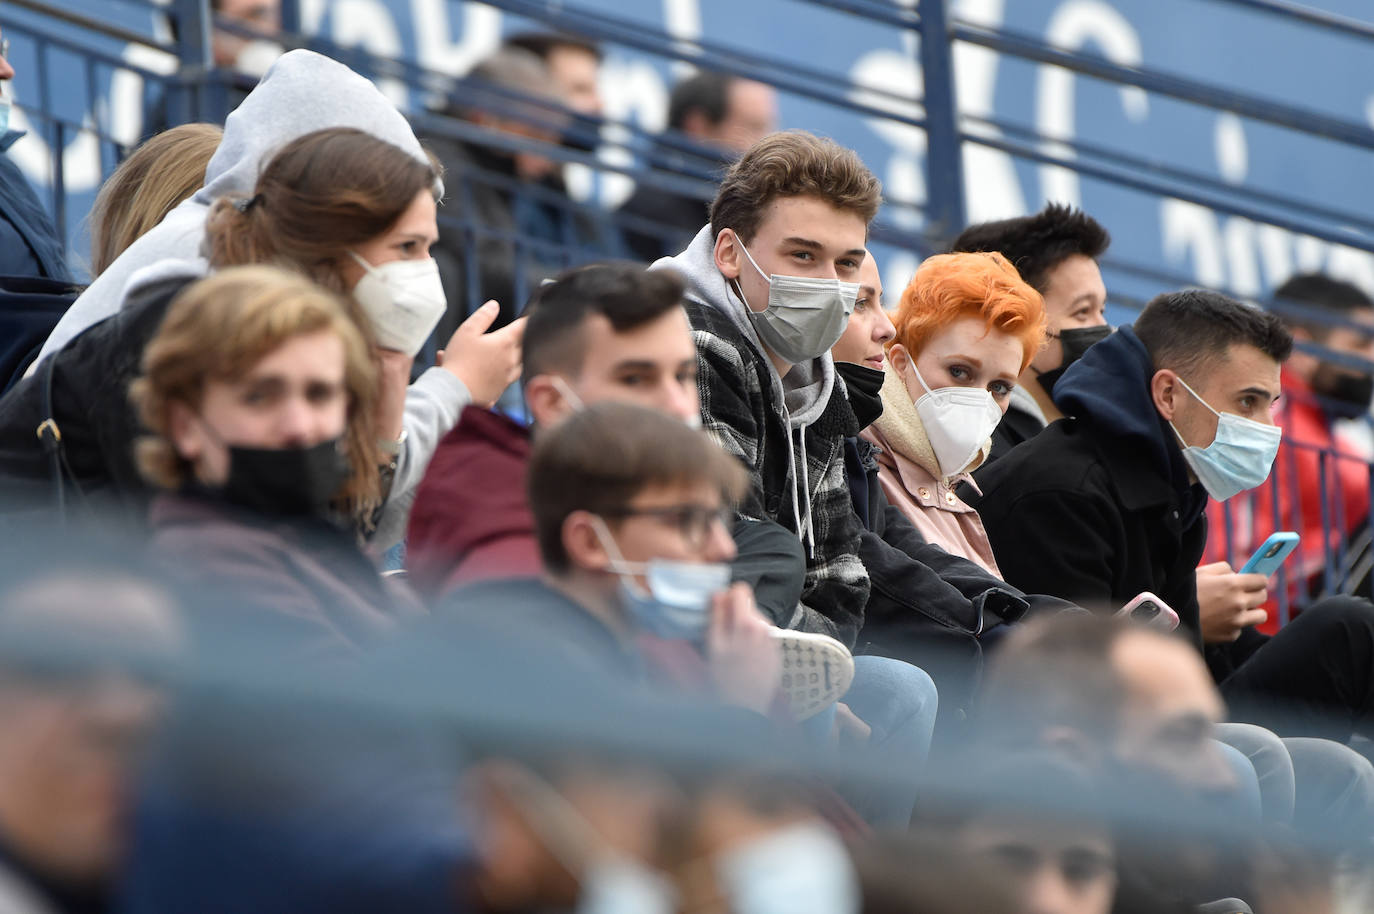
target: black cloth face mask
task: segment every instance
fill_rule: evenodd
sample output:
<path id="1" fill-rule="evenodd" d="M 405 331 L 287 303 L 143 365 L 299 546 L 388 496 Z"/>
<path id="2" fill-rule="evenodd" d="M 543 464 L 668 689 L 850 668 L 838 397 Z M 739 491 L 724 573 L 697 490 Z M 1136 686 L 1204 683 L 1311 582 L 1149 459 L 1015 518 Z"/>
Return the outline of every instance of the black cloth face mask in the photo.
<path id="1" fill-rule="evenodd" d="M 1060 341 L 1063 357 L 1060 365 L 1056 368 L 1042 372 L 1037 371 L 1037 379 L 1047 394 L 1051 393 L 1055 384 L 1068 368 L 1083 356 L 1091 346 L 1110 336 L 1113 328 L 1108 325 L 1066 329 L 1057 334 L 1046 334 Z"/>
<path id="2" fill-rule="evenodd" d="M 228 477 L 218 493 L 228 502 L 259 513 L 272 516 L 328 516 L 330 504 L 349 477 L 351 470 L 339 436 L 310 447 L 256 448 L 228 445 L 229 463 Z"/>
<path id="3" fill-rule="evenodd" d="M 880 393 L 885 377 L 883 371 L 855 363 L 835 362 L 835 369 L 845 383 L 851 407 L 859 423 L 861 429 L 869 426 L 882 414 L 883 408 Z"/>
<path id="4" fill-rule="evenodd" d="M 1331 365 L 1322 364 L 1314 374 L 1311 383 L 1312 390 L 1322 401 L 1322 406 L 1329 415 L 1339 418 L 1358 418 L 1368 413 L 1374 394 L 1374 377 L 1363 374 L 1355 375 L 1335 370 Z"/>

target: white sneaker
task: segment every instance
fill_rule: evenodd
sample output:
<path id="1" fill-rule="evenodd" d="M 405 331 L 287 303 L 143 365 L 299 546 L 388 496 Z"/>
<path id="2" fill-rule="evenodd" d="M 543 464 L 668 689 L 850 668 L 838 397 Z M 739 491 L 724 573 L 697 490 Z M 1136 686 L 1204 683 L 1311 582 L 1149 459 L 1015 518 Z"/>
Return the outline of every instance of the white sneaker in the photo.
<path id="1" fill-rule="evenodd" d="M 780 682 L 781 691 L 787 696 L 795 719 L 800 721 L 811 717 L 837 702 L 848 691 L 854 676 L 854 662 L 851 654 L 842 643 L 830 636 L 774 628 L 773 635 L 780 643 L 783 661 Z"/>

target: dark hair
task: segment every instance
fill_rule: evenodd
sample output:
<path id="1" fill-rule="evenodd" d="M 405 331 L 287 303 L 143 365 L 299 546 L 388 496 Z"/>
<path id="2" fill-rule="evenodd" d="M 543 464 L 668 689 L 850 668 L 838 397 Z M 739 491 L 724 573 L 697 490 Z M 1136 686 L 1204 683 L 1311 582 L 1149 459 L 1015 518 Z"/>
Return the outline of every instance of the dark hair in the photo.
<path id="1" fill-rule="evenodd" d="M 1374 300 L 1354 284 L 1319 273 L 1311 273 L 1293 276 L 1275 290 L 1276 312 L 1289 327 L 1301 327 L 1319 341 L 1324 341 L 1329 335 L 1332 326 L 1324 321 L 1306 318 L 1306 313 L 1315 309 L 1324 312 L 1326 316 L 1347 317 L 1353 310 L 1374 309 Z M 1305 307 L 1285 307 L 1284 305 Z"/>
<path id="2" fill-rule="evenodd" d="M 546 62 L 552 51 L 559 48 L 573 48 L 593 55 L 599 62 L 604 59 L 603 52 L 597 44 L 588 39 L 568 33 L 531 31 L 518 33 L 506 38 L 502 44 L 506 47 L 513 47 L 523 49 L 536 55 Z"/>
<path id="3" fill-rule="evenodd" d="M 523 380 L 550 373 L 575 375 L 581 371 L 585 350 L 585 323 L 591 315 L 601 315 L 607 319 L 615 332 L 622 333 L 651 322 L 681 304 L 685 288 L 683 279 L 673 270 L 648 270 L 641 265 L 629 263 L 597 263 L 568 270 L 538 288 L 526 306 L 528 318 L 522 342 Z"/>
<path id="4" fill-rule="evenodd" d="M 972 225 L 965 229 L 951 245 L 951 252 L 1000 252 L 1014 265 L 1024 280 L 1041 293 L 1045 293 L 1049 273 L 1066 258 L 1078 253 L 1097 261 L 1110 245 L 1110 235 L 1100 223 L 1082 211 L 1063 204 L 1050 203 L 1038 214 Z"/>
<path id="5" fill-rule="evenodd" d="M 738 500 L 746 485 L 746 473 L 742 464 L 724 452 L 708 435 L 667 414 L 641 406 L 603 401 L 575 414 L 538 434 L 527 471 L 527 493 L 544 568 L 555 574 L 567 573 L 571 563 L 562 541 L 562 526 L 572 512 L 582 510 L 604 515 L 625 508 L 638 493 L 651 486 L 704 482 L 718 486 L 728 501 Z"/>
<path id="6" fill-rule="evenodd" d="M 668 109 L 667 122 L 669 127 L 676 130 L 682 130 L 688 114 L 699 110 L 713 126 L 725 120 L 728 108 L 728 90 L 737 78 L 731 75 L 712 71 L 701 71 L 678 82 L 671 91 Z"/>
<path id="7" fill-rule="evenodd" d="M 732 228 L 745 243 L 752 240 L 768 204 L 780 197 L 814 196 L 837 208 L 860 216 L 866 226 L 874 219 L 881 201 L 881 184 L 854 151 L 805 131 L 792 130 L 771 134 L 752 146 L 726 173 L 710 209 L 710 224 L 714 235 L 726 228 Z"/>
<path id="8" fill-rule="evenodd" d="M 1186 376 L 1198 376 L 1205 362 L 1227 357 L 1230 346 L 1237 344 L 1253 346 L 1279 363 L 1284 362 L 1291 353 L 1293 342 L 1291 335 L 1277 316 L 1213 291 L 1192 289 L 1158 295 L 1148 303 L 1134 323 L 1133 330 L 1149 352 L 1154 370 L 1168 368 Z"/>
<path id="9" fill-rule="evenodd" d="M 1126 699 L 1126 687 L 1112 659 L 1112 649 L 1127 627 L 1113 619 L 1084 614 L 1060 615 L 1027 625 L 1005 645 L 990 665 L 980 704 L 980 732 L 993 745 L 1025 749 L 1033 747 L 1046 727 L 1068 725 L 1105 744 L 1114 738 Z"/>
<path id="10" fill-rule="evenodd" d="M 271 262 L 300 271 L 332 291 L 345 292 L 338 269 L 349 248 L 384 234 L 401 216 L 420 192 L 433 189 L 440 170 L 397 146 L 354 128 L 332 128 L 309 133 L 284 146 L 263 168 L 252 195 L 243 200 L 225 197 L 216 200 L 207 219 L 205 243 L 212 268 Z"/>

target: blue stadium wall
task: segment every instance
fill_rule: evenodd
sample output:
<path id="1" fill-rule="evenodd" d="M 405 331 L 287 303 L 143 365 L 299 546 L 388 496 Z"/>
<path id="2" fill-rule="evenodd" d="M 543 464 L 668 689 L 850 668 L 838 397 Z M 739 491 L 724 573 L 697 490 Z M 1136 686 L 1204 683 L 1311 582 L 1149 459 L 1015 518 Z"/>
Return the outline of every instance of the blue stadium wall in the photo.
<path id="1" fill-rule="evenodd" d="M 1369 213 L 1374 199 L 1367 151 L 960 44 L 954 53 L 960 108 L 966 112 L 1206 174 L 1239 189 L 1260 189 L 1355 213 Z M 1369 67 L 1370 43 L 1209 0 L 955 0 L 952 16 L 1131 64 L 1146 66 L 1369 125 L 1374 122 L 1374 68 Z M 1264 295 L 1294 270 L 1325 269 L 1374 290 L 1374 255 L 1152 193 L 1143 193 L 968 143 L 965 148 L 967 207 L 971 221 L 1020 214 L 1050 199 L 1079 204 L 1103 220 L 1114 234 L 1113 260 L 1133 269 L 1108 271 L 1109 287 L 1120 296 L 1146 297 L 1171 280 L 1137 276 L 1134 267 L 1247 295 Z M 888 25 L 793 0 L 579 0 L 575 6 L 632 19 L 650 30 L 804 65 L 818 72 L 807 81 L 895 111 L 920 116 L 916 37 Z M 484 5 L 453 0 L 303 0 L 304 30 L 380 54 L 403 56 L 434 70 L 459 75 L 507 34 L 534 24 Z M 857 149 L 884 182 L 891 200 L 883 220 L 913 234 L 922 229 L 926 146 L 923 131 L 789 91 L 781 96 L 781 123 L 821 132 Z M 611 45 L 602 78 L 608 116 L 660 129 L 669 87 L 684 66 L 658 56 Z M 141 130 L 141 89 L 134 78 L 99 74 L 94 100 L 60 53 L 48 60 L 53 105 L 76 119 L 94 117 L 116 139 L 136 138 Z M 86 134 L 71 139 L 64 150 L 69 212 L 83 214 L 113 151 Z M 153 15 L 113 0 L 57 0 L 57 4 L 154 35 Z M 36 129 L 11 151 L 46 193 L 51 135 Z M 38 97 L 33 44 L 14 31 L 15 92 L 21 106 Z M 624 176 L 583 172 L 572 182 L 577 192 L 613 205 L 632 189 Z M 887 286 L 899 288 L 920 258 L 914 250 L 880 248 Z M 154 51 L 96 42 L 97 47 L 154 68 L 167 65 Z M 1326 10 L 1367 17 L 1368 0 L 1326 0 Z M 78 267 L 86 249 L 85 227 L 75 218 L 67 227 Z M 383 86 L 398 102 L 419 106 L 425 100 L 397 83 Z M 17 25 L 34 20 L 26 11 L 10 9 L 5 15 Z M 625 152 L 605 150 L 620 163 Z"/>

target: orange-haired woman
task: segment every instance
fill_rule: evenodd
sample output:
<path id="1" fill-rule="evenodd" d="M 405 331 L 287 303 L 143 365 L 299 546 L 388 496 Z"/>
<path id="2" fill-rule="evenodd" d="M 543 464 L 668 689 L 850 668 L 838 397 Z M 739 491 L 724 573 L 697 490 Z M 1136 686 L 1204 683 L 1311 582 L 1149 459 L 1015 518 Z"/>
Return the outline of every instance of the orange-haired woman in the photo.
<path id="1" fill-rule="evenodd" d="M 896 334 L 889 346 L 886 375 L 881 393 L 883 414 L 863 435 L 880 447 L 879 479 L 890 502 L 904 512 L 928 541 L 975 562 L 1000 577 L 988 539 L 976 511 L 960 499 L 953 489 L 986 459 L 992 432 L 1005 412 L 1018 376 L 1044 343 L 1046 320 L 1043 299 L 1001 254 L 991 253 L 937 255 L 925 260 L 903 292 L 894 322 Z"/>

